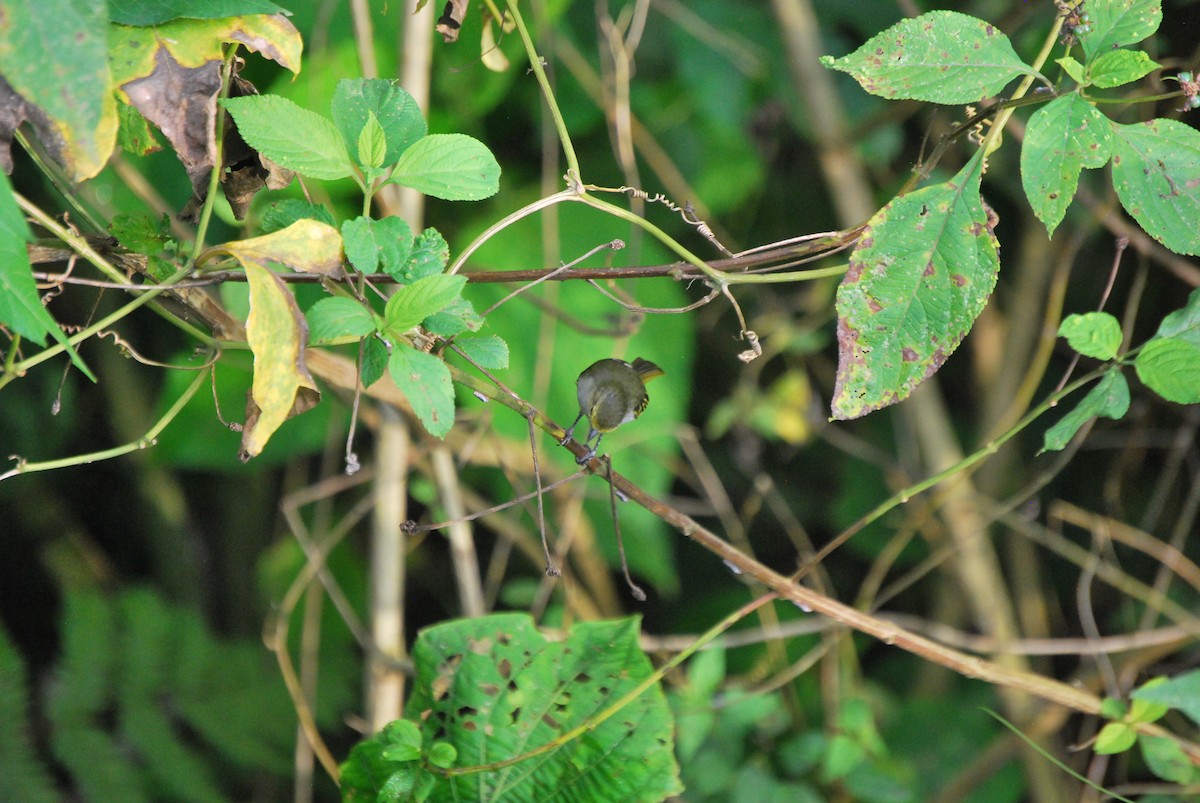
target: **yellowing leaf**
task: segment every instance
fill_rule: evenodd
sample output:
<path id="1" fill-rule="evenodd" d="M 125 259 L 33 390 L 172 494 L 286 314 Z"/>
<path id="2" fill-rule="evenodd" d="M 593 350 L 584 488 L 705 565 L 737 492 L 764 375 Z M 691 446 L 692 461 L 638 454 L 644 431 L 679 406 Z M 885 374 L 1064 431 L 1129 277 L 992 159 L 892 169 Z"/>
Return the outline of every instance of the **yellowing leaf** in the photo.
<path id="1" fill-rule="evenodd" d="M 236 43 L 276 61 L 294 73 L 299 72 L 302 43 L 297 29 L 283 16 L 256 15 L 203 20 L 182 19 L 151 27 L 109 26 L 110 62 L 114 82 L 123 100 L 131 105 L 162 132 L 179 156 L 193 185 L 194 199 L 183 215 L 189 218 L 205 199 L 216 155 L 215 133 L 216 99 L 221 87 L 220 70 L 226 43 Z M 254 193 L 264 188 L 279 189 L 291 182 L 292 174 L 267 161 L 242 159 L 229 171 L 221 173 L 223 188 L 236 217 L 242 218 Z M 232 95 L 252 94 L 255 89 L 238 76 L 231 87 Z M 227 159 L 232 151 L 227 147 L 225 153 Z"/>
<path id="2" fill-rule="evenodd" d="M 294 25 L 287 18 L 277 15 L 253 15 L 207 20 L 181 19 L 151 27 L 136 27 L 113 25 L 109 34 L 110 60 L 114 81 L 124 92 L 124 85 L 133 80 L 148 77 L 159 68 L 162 54 L 170 54 L 173 61 L 183 68 L 193 69 L 222 60 L 224 43 L 235 43 L 274 61 L 296 74 L 300 71 L 302 40 Z"/>
<path id="3" fill-rule="evenodd" d="M 319 393 L 303 361 L 307 330 L 304 318 L 290 290 L 282 280 L 268 269 L 252 261 L 243 261 L 249 282 L 250 308 L 246 327 L 247 337 L 254 359 L 251 399 L 242 441 L 242 458 L 246 459 L 258 455 L 279 426 L 289 417 L 312 407 L 319 399 Z"/>
<path id="4" fill-rule="evenodd" d="M 8 145 L 17 127 L 28 120 L 46 149 L 65 166 L 74 181 L 92 178 L 104 167 L 116 144 L 118 122 L 104 35 L 106 20 L 102 4 L 72 2 L 68 0 L 40 0 L 36 2 L 0 2 L 0 74 L 5 79 L 0 90 L 0 165 L 9 173 L 12 168 Z"/>
<path id="5" fill-rule="evenodd" d="M 322 222 L 308 218 L 303 218 L 280 230 L 258 237 L 229 242 L 209 249 L 200 256 L 198 263 L 203 264 L 213 256 L 222 253 L 229 254 L 244 264 L 252 262 L 264 267 L 266 262 L 275 262 L 297 271 L 320 274 L 338 278 L 345 276 L 342 264 L 342 239 L 338 230 Z"/>

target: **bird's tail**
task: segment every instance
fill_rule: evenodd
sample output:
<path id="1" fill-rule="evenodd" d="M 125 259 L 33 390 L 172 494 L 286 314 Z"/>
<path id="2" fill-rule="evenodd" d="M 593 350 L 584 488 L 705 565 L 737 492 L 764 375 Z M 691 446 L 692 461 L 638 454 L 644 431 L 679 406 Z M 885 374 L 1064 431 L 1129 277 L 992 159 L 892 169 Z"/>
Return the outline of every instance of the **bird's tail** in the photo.
<path id="1" fill-rule="evenodd" d="M 639 376 L 645 381 L 664 375 L 665 371 L 655 364 L 638 356 L 632 363 L 632 367 Z"/>

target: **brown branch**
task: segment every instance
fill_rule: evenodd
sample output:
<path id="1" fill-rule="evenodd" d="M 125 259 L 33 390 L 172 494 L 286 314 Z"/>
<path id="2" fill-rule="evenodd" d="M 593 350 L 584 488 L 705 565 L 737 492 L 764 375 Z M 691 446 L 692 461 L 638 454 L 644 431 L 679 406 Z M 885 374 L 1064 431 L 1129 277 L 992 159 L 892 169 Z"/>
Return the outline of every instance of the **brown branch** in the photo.
<path id="1" fill-rule="evenodd" d="M 731 257 L 712 260 L 706 263 L 717 270 L 732 272 L 787 268 L 825 257 L 852 245 L 861 233 L 859 228 L 835 232 L 808 239 L 801 238 L 761 246 Z M 497 271 L 486 270 L 461 273 L 472 283 L 509 283 L 537 281 L 604 280 L 668 277 L 680 280 L 704 278 L 699 269 L 683 261 L 663 264 L 609 268 L 574 268 L 563 272 L 560 267 Z M 124 270 L 145 274 L 146 256 L 115 250 L 110 238 L 87 237 L 96 249 Z M 208 272 L 202 276 L 159 289 L 183 290 L 246 280 L 244 272 L 239 270 Z M 38 281 L 67 283 L 118 289 L 133 287 L 143 290 L 157 288 L 155 284 L 123 284 L 36 271 L 34 275 Z M 40 245 L 29 245 L 30 263 L 45 264 L 66 261 L 75 253 L 68 248 Z M 275 274 L 285 282 L 299 284 L 330 281 L 329 277 L 317 274 L 280 272 Z M 377 284 L 395 284 L 398 280 L 387 274 L 371 274 L 364 278 Z"/>
<path id="2" fill-rule="evenodd" d="M 755 581 L 804 610 L 824 615 L 842 625 L 866 634 L 965 676 L 1002 687 L 1019 690 L 1082 713 L 1099 716 L 1101 701 L 1095 694 L 1034 672 L 1010 667 L 945 646 L 905 628 L 893 621 L 866 613 L 804 586 L 751 558 L 687 515 L 657 500 L 620 474 L 613 472 L 610 480 L 620 495 L 638 504 L 724 561 L 735 573 Z M 524 400 L 497 392 L 481 380 L 450 366 L 454 380 L 475 392 L 514 410 L 560 441 L 566 433 L 562 428 Z M 1200 745 L 1180 740 L 1159 726 L 1139 726 L 1139 730 L 1175 739 L 1194 761 L 1200 762 Z M 599 459 L 593 458 L 587 465 L 592 472 L 603 479 L 608 479 Z M 577 457 L 584 455 L 584 447 L 573 441 L 564 445 Z"/>

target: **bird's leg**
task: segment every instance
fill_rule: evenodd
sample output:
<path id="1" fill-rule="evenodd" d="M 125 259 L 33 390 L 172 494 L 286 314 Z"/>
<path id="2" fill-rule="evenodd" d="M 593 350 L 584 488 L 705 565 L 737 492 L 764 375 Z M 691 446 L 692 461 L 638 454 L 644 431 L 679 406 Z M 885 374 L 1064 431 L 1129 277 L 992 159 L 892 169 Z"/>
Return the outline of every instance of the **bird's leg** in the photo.
<path id="1" fill-rule="evenodd" d="M 584 413 L 581 411 L 572 424 L 565 432 L 564 436 L 559 442 L 560 445 L 567 445 L 573 438 L 573 431 L 583 417 Z"/>
<path id="2" fill-rule="evenodd" d="M 583 465 L 588 462 L 596 456 L 598 447 L 604 433 L 597 433 L 593 429 L 589 434 L 588 440 L 584 444 L 587 450 L 584 455 L 577 457 L 576 461 L 577 465 Z M 590 445 L 588 443 L 593 435 L 597 435 L 595 443 Z"/>

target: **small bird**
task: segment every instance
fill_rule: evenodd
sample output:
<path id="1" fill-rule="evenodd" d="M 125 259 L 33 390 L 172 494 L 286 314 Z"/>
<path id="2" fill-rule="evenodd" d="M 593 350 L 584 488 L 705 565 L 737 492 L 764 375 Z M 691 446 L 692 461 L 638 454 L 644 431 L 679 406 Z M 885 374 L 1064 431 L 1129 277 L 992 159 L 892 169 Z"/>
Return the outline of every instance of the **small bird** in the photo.
<path id="1" fill-rule="evenodd" d="M 582 371 L 577 381 L 577 397 L 581 411 L 561 441 L 564 445 L 571 440 L 575 428 L 585 415 L 589 423 L 589 432 L 584 442 L 587 452 L 575 461 L 581 465 L 594 457 L 600 441 L 604 434 L 638 417 L 646 409 L 649 399 L 644 382 L 664 374 L 663 370 L 653 363 L 639 357 L 632 364 L 619 359 L 601 359 Z"/>

